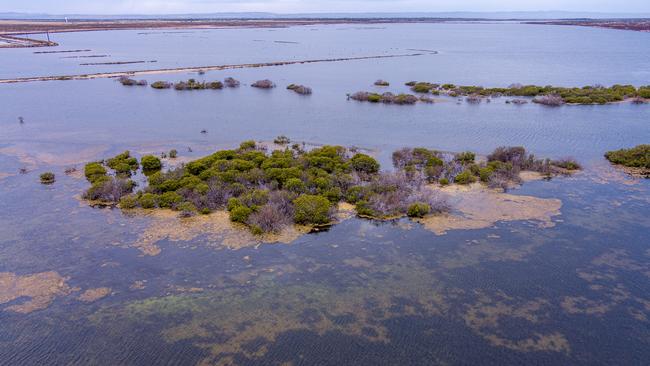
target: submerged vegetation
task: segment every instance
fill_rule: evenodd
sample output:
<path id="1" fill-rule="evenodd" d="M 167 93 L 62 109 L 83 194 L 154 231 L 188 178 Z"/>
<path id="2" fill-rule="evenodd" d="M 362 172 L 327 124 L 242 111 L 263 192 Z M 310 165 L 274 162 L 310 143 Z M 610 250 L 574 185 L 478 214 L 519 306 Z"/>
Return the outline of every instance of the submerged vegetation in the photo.
<path id="1" fill-rule="evenodd" d="M 637 100 L 650 99 L 650 85 L 637 88 L 631 85 L 615 85 L 608 87 L 599 85 L 576 88 L 513 84 L 506 88 L 487 88 L 479 86 L 459 86 L 452 84 L 439 84 L 413 81 L 405 84 L 414 92 L 423 94 L 446 95 L 453 97 L 464 96 L 474 99 L 481 98 L 506 96 L 517 97 L 532 97 L 535 103 L 552 106 L 558 106 L 564 104 L 606 104 L 632 99 Z"/>
<path id="2" fill-rule="evenodd" d="M 160 160 L 153 155 L 143 156 L 139 162 L 127 151 L 103 162 L 91 162 L 85 166 L 85 176 L 92 185 L 84 195 L 85 199 L 111 204 L 119 203 L 121 208 L 166 208 L 176 210 L 183 216 L 206 214 L 219 210 L 228 210 L 231 221 L 245 225 L 255 234 L 280 231 L 291 224 L 319 226 L 330 224 L 334 219 L 337 207 L 342 202 L 354 205 L 359 216 L 381 219 L 390 219 L 404 216 L 417 217 L 446 212 L 450 208 L 445 198 L 433 184 L 467 184 L 480 181 L 492 187 L 507 188 L 510 182 L 518 182 L 520 170 L 532 170 L 549 175 L 562 173 L 581 168 L 571 159 L 556 161 L 538 159 L 521 147 L 500 147 L 487 157 L 487 161 L 477 162 L 473 152 L 445 153 L 423 148 L 404 148 L 393 153 L 394 172 L 381 172 L 379 163 L 371 156 L 340 146 L 323 146 L 306 151 L 298 144 L 269 152 L 265 146 L 252 141 L 244 141 L 237 149 L 223 150 L 164 172 Z M 129 178 L 140 165 L 148 180 L 147 186 L 133 194 L 136 184 Z M 276 141 L 288 146 L 289 139 L 281 135 Z"/>
<path id="3" fill-rule="evenodd" d="M 609 151 L 605 153 L 605 156 L 611 163 L 621 165 L 625 167 L 635 169 L 637 173 L 646 177 L 650 177 L 650 145 L 646 144 L 643 144 L 629 149 L 622 149 L 614 151 Z"/>

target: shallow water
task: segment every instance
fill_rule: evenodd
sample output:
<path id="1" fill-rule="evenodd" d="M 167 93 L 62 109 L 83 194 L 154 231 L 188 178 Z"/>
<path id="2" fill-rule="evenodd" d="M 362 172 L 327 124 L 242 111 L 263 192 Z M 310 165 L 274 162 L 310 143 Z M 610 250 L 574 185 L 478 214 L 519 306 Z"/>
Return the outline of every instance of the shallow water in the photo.
<path id="1" fill-rule="evenodd" d="M 25 314 L 7 309 L 31 300 L 23 295 L 0 304 L 0 364 L 280 364 L 287 361 L 296 364 L 598 364 L 643 365 L 650 356 L 650 246 L 650 181 L 633 179 L 609 167 L 601 156 L 606 150 L 650 142 L 650 105 L 566 106 L 560 108 L 506 105 L 503 98 L 475 106 L 448 100 L 431 105 L 395 106 L 362 104 L 346 100 L 345 93 L 377 89 L 371 84 L 380 77 L 393 83 L 386 91 L 405 91 L 404 81 L 425 80 L 464 84 L 507 85 L 513 82 L 565 85 L 628 83 L 650 85 L 649 34 L 596 29 L 505 24 L 438 24 L 432 25 L 326 26 L 279 29 L 203 30 L 183 33 L 127 31 L 57 34 L 58 49 L 91 49 L 117 60 L 158 59 L 153 68 L 399 53 L 409 49 L 432 49 L 440 52 L 418 57 L 233 70 L 195 74 L 151 75 L 147 80 L 218 79 L 231 75 L 246 84 L 268 77 L 280 86 L 270 91 L 248 88 L 192 92 L 125 87 L 109 79 L 0 85 L 0 271 L 25 276 L 54 270 L 66 280 L 58 292 L 31 287 L 32 294 L 46 299 L 44 307 Z M 160 240 L 161 254 L 147 257 L 133 246 L 152 219 L 124 215 L 118 210 L 91 208 L 74 198 L 88 186 L 84 180 L 63 174 L 63 168 L 112 155 L 127 148 L 139 154 L 178 149 L 182 158 L 198 156 L 248 139 L 269 140 L 280 134 L 302 141 L 365 147 L 378 156 L 385 168 L 390 168 L 390 152 L 402 146 L 421 146 L 451 151 L 472 150 L 485 155 L 498 145 L 522 145 L 542 157 L 576 156 L 587 168 L 575 176 L 528 183 L 510 193 L 562 200 L 561 215 L 553 217 L 553 227 L 540 227 L 539 222 L 511 221 L 476 230 L 452 230 L 441 237 L 408 220 L 376 222 L 353 218 L 320 233 L 303 236 L 290 244 L 267 244 L 229 251 L 208 235 L 185 241 Z M 0 50 L 0 78 L 134 69 L 126 66 L 79 66 L 79 59 L 61 59 L 65 54 L 33 54 L 33 49 Z M 77 299 L 84 290 L 109 287 L 112 294 L 88 304 Z M 305 98 L 283 89 L 291 81 L 311 86 L 315 94 Z M 38 184 L 38 174 L 49 169 L 58 175 L 52 187 Z"/>

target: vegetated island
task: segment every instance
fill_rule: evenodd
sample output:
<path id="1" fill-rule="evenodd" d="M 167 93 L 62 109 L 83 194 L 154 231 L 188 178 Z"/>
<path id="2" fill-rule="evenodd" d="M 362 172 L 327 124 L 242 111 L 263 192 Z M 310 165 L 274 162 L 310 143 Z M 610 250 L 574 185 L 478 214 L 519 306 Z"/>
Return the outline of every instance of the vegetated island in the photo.
<path id="1" fill-rule="evenodd" d="M 623 168 L 628 173 L 633 176 L 650 178 L 650 144 L 643 144 L 629 149 L 623 149 L 605 152 L 605 158 L 614 164 Z"/>
<path id="2" fill-rule="evenodd" d="M 380 165 L 373 157 L 339 146 L 324 146 L 305 151 L 299 143 L 269 152 L 265 146 L 252 141 L 244 141 L 237 149 L 223 150 L 167 171 L 163 171 L 161 161 L 153 155 L 142 156 L 140 163 L 127 151 L 108 160 L 88 163 L 83 171 L 91 186 L 82 196 L 92 204 L 117 205 L 122 209 L 169 209 L 177 211 L 183 217 L 227 211 L 232 222 L 247 226 L 253 234 L 276 233 L 294 224 L 315 228 L 332 225 L 336 206 L 353 205 L 358 216 L 376 219 L 392 219 L 406 216 L 417 218 L 445 213 L 451 208 L 439 188 L 450 184 L 465 185 L 481 182 L 489 187 L 506 189 L 514 183 L 520 183 L 519 173 L 525 169 L 549 176 L 567 174 L 581 168 L 573 159 L 556 160 L 538 159 L 521 147 L 499 147 L 483 161 L 477 161 L 474 152 L 444 153 L 424 148 L 404 148 L 393 153 L 393 163 L 396 169 L 392 172 L 380 172 Z M 136 184 L 130 177 L 141 167 L 147 178 L 147 186 L 135 192 Z M 278 140 L 290 141 L 282 135 Z"/>
<path id="3" fill-rule="evenodd" d="M 362 91 L 347 95 L 349 99 L 374 103 L 399 104 L 413 105 L 419 102 L 434 102 L 430 95 L 438 96 L 442 95 L 450 97 L 464 97 L 467 103 L 480 103 L 484 100 L 488 101 L 492 98 L 507 96 L 512 97 L 525 97 L 532 98 L 532 102 L 549 106 L 576 105 L 606 104 L 627 101 L 640 104 L 650 102 L 650 85 L 638 87 L 630 85 L 615 85 L 608 87 L 598 85 L 572 88 L 560 87 L 513 84 L 506 88 L 487 88 L 479 86 L 459 86 L 452 84 L 442 84 L 412 81 L 406 83 L 417 96 L 412 94 L 401 94 L 395 95 L 389 92 L 382 94 Z M 506 103 L 521 104 L 527 103 L 526 99 L 515 99 Z"/>
<path id="4" fill-rule="evenodd" d="M 625 30 L 646 32 L 650 32 L 650 19 L 577 19 L 575 20 L 564 20 L 540 22 L 528 22 L 528 24 L 562 25 L 592 27 L 604 28 L 621 30 Z"/>

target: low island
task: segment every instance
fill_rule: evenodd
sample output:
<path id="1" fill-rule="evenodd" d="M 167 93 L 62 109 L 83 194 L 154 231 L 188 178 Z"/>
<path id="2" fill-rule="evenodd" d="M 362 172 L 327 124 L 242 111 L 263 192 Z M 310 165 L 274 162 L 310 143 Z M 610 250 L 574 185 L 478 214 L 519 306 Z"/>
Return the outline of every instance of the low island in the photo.
<path id="1" fill-rule="evenodd" d="M 634 176 L 638 176 L 648 178 L 650 178 L 650 145 L 646 144 L 644 144 L 628 149 L 623 149 L 605 152 L 605 158 L 614 164 L 623 168 L 628 173 Z"/>
<path id="2" fill-rule="evenodd" d="M 142 156 L 140 162 L 127 151 L 108 160 L 88 163 L 83 171 L 91 186 L 82 196 L 85 200 L 106 205 L 118 205 L 122 209 L 169 209 L 177 211 L 181 217 L 185 217 L 227 210 L 231 221 L 247 226 L 254 234 L 274 233 L 294 224 L 315 227 L 331 225 L 340 206 L 353 207 L 359 216 L 376 219 L 392 219 L 406 216 L 419 218 L 444 213 L 451 208 L 439 188 L 450 184 L 467 185 L 479 182 L 490 188 L 506 189 L 520 182 L 520 171 L 533 171 L 545 176 L 568 173 L 581 168 L 573 159 L 558 160 L 538 159 L 521 147 L 500 147 L 486 157 L 478 160 L 473 152 L 446 153 L 424 148 L 404 148 L 393 153 L 394 172 L 380 171 L 380 164 L 371 156 L 340 146 L 322 146 L 306 151 L 301 144 L 275 145 L 277 149 L 270 152 L 266 145 L 246 140 L 237 149 L 223 150 L 163 172 L 161 160 L 151 155 Z M 130 177 L 140 170 L 147 176 L 147 185 L 136 191 L 136 184 Z"/>

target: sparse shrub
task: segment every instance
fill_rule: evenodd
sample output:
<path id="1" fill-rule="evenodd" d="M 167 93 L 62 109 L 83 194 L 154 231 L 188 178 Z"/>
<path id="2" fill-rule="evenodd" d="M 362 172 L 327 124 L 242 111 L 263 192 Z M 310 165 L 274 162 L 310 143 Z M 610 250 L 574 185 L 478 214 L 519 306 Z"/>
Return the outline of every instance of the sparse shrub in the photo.
<path id="1" fill-rule="evenodd" d="M 446 178 L 442 178 L 439 180 L 439 184 L 443 186 L 445 186 L 449 184 L 449 180 Z"/>
<path id="2" fill-rule="evenodd" d="M 253 228 L 259 228 L 259 231 L 264 232 L 271 232 L 276 233 L 281 231 L 285 227 L 292 223 L 292 216 L 282 209 L 280 205 L 270 203 L 261 207 L 255 212 L 250 215 L 247 222 Z"/>
<path id="3" fill-rule="evenodd" d="M 259 80 L 250 85 L 252 86 L 252 87 L 264 89 L 268 89 L 275 88 L 276 86 L 271 80 L 265 79 L 263 80 Z"/>
<path id="4" fill-rule="evenodd" d="M 579 170 L 582 168 L 580 164 L 573 158 L 562 158 L 564 159 L 555 160 L 551 162 L 551 165 L 559 167 L 568 170 Z"/>
<path id="5" fill-rule="evenodd" d="M 331 204 L 329 200 L 323 196 L 303 194 L 301 195 L 293 201 L 295 210 L 294 219 L 295 222 L 301 224 L 327 224 L 330 220 L 330 214 Z"/>
<path id="6" fill-rule="evenodd" d="M 177 155 L 178 153 L 176 149 L 171 149 L 173 150 L 170 150 L 168 154 L 169 158 L 173 159 L 177 158 Z"/>
<path id="7" fill-rule="evenodd" d="M 231 77 L 228 77 L 224 79 L 224 83 L 226 87 L 233 88 L 238 87 L 240 86 L 240 82 L 237 80 Z"/>
<path id="8" fill-rule="evenodd" d="M 122 197 L 132 192 L 136 183 L 129 179 L 125 179 L 117 177 L 110 177 L 106 176 L 94 181 L 89 189 L 84 194 L 84 199 L 111 203 L 118 203 Z"/>
<path id="9" fill-rule="evenodd" d="M 189 202 L 182 202 L 176 206 L 176 210 L 180 212 L 180 216 L 183 217 L 190 217 L 196 215 L 197 211 L 196 207 L 193 203 Z"/>
<path id="10" fill-rule="evenodd" d="M 55 182 L 55 174 L 51 172 L 47 172 L 40 175 L 40 182 L 43 184 L 51 184 Z"/>
<path id="11" fill-rule="evenodd" d="M 151 155 L 144 155 L 141 159 L 142 166 L 144 171 L 149 172 L 154 172 L 160 170 L 162 167 L 161 161 L 158 157 Z"/>
<path id="12" fill-rule="evenodd" d="M 431 209 L 429 205 L 425 203 L 421 202 L 415 202 L 409 206 L 407 212 L 407 216 L 412 217 L 416 217 L 420 218 L 425 216 L 429 213 Z"/>
<path id="13" fill-rule="evenodd" d="M 288 145 L 291 141 L 287 136 L 281 135 L 274 139 L 274 143 L 280 145 Z"/>
<path id="14" fill-rule="evenodd" d="M 384 80 L 380 80 L 382 79 L 375 81 L 374 85 L 377 86 L 386 87 L 390 85 L 390 83 Z"/>

